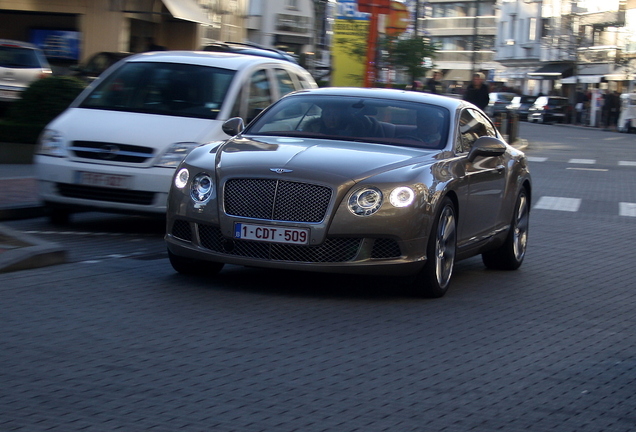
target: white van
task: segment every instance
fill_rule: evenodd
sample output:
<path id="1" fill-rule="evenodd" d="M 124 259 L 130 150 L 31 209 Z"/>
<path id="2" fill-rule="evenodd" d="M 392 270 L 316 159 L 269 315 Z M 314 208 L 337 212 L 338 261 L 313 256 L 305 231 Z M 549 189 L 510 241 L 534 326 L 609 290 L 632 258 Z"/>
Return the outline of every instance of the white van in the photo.
<path id="1" fill-rule="evenodd" d="M 167 195 L 175 167 L 195 147 L 208 142 L 230 138 L 221 129 L 222 122 L 232 117 L 242 117 L 247 123 L 263 109 L 290 91 L 318 87 L 310 74 L 299 66 L 291 62 L 269 58 L 229 53 L 174 51 L 144 53 L 125 58 L 109 69 L 74 101 L 71 106 L 49 124 L 40 136 L 35 160 L 40 199 L 49 207 L 52 221 L 59 223 L 66 222 L 70 213 L 83 210 L 165 214 Z"/>

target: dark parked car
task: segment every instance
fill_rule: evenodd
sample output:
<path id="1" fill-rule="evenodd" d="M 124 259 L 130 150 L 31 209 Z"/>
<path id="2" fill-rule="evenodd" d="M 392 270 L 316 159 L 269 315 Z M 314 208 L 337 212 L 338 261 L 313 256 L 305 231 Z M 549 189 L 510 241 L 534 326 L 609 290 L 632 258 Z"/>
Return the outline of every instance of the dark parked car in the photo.
<path id="1" fill-rule="evenodd" d="M 213 277 L 226 264 L 295 270 L 373 275 L 409 276 L 416 294 L 438 298 L 447 292 L 456 261 L 480 254 L 487 268 L 515 270 L 521 265 L 526 251 L 532 183 L 525 155 L 509 146 L 484 112 L 463 101 L 425 93 L 384 89 L 334 88 L 295 91 L 272 105 L 244 129 L 241 118 L 228 119 L 223 130 L 232 138 L 195 148 L 177 168 L 168 199 L 166 239 L 171 263 L 176 271 Z"/>
<path id="2" fill-rule="evenodd" d="M 540 96 L 529 109 L 528 120 L 532 122 L 549 123 L 557 122 L 561 123 L 565 122 L 570 103 L 566 97 L 554 96 Z"/>
<path id="3" fill-rule="evenodd" d="M 82 79 L 89 83 L 96 79 L 98 77 L 107 69 L 119 61 L 131 55 L 131 53 L 123 52 L 99 52 L 90 57 L 85 63 L 72 67 L 71 70 L 73 71 L 72 75 Z"/>
<path id="4" fill-rule="evenodd" d="M 203 51 L 222 52 L 228 52 L 274 58 L 276 59 L 289 61 L 293 63 L 298 63 L 296 59 L 287 53 L 283 51 L 254 44 L 249 43 L 227 42 L 218 42 L 201 47 Z"/>
<path id="5" fill-rule="evenodd" d="M 529 96 L 525 95 L 523 96 L 518 96 L 514 97 L 511 103 L 507 106 L 507 110 L 512 113 L 517 113 L 519 120 L 528 120 L 528 115 L 529 109 L 537 99 L 537 96 Z"/>
<path id="6" fill-rule="evenodd" d="M 512 101 L 515 96 L 518 96 L 514 93 L 506 92 L 491 92 L 489 95 L 489 103 L 485 110 L 486 114 L 488 114 L 491 118 L 503 113 L 507 112 L 507 107 Z"/>

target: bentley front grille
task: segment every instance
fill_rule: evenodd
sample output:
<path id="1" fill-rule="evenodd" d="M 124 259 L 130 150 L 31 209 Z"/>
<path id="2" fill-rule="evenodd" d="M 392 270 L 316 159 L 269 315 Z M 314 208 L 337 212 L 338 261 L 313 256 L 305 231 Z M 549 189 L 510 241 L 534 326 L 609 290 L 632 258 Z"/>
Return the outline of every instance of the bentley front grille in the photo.
<path id="1" fill-rule="evenodd" d="M 321 222 L 324 218 L 333 192 L 328 187 L 305 183 L 268 179 L 231 179 L 225 184 L 224 193 L 224 203 L 225 213 L 229 215 L 269 220 L 300 222 Z"/>
<path id="2" fill-rule="evenodd" d="M 76 156 L 81 158 L 105 161 L 129 163 L 144 163 L 153 157 L 153 149 L 148 147 L 114 143 L 83 141 L 74 141 L 70 149 Z"/>

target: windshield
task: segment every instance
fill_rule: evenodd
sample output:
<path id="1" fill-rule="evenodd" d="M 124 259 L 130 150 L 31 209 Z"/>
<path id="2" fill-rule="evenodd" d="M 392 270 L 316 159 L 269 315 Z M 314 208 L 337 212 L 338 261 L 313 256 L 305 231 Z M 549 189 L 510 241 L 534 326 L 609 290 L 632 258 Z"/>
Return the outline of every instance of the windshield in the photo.
<path id="1" fill-rule="evenodd" d="M 336 96 L 319 96 L 304 94 L 298 94 L 284 98 L 274 105 L 258 118 L 245 130 L 244 134 L 328 139 L 370 142 L 435 149 L 444 148 L 448 138 L 450 112 L 442 107 L 420 103 L 382 99 Z"/>
<path id="2" fill-rule="evenodd" d="M 203 66 L 171 63 L 139 62 L 127 62 L 107 77 L 81 102 L 80 107 L 99 109 L 212 119 L 217 117 L 235 71 Z"/>

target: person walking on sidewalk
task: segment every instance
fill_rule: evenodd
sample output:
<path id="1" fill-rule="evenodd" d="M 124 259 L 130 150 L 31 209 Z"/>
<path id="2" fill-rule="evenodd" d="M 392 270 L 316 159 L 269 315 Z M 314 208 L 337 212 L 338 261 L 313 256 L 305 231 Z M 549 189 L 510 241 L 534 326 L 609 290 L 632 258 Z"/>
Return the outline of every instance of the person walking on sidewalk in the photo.
<path id="1" fill-rule="evenodd" d="M 440 71 L 437 70 L 433 72 L 433 77 L 428 80 L 424 89 L 425 92 L 436 94 L 443 94 L 444 90 L 443 85 L 441 81 L 442 75 Z"/>
<path id="2" fill-rule="evenodd" d="M 489 91 L 488 87 L 484 82 L 485 78 L 482 73 L 477 72 L 473 76 L 472 83 L 468 85 L 464 94 L 463 99 L 468 102 L 472 103 L 478 107 L 483 110 L 488 106 L 489 100 Z"/>

